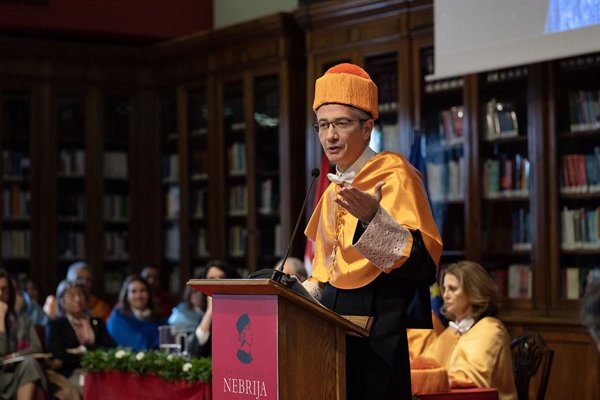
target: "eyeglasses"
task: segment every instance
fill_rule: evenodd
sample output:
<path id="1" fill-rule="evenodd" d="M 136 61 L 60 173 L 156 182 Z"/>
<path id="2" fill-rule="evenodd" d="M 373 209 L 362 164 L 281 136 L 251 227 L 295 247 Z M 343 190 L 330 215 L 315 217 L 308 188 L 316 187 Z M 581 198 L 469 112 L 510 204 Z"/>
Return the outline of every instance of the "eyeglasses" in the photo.
<path id="1" fill-rule="evenodd" d="M 340 119 L 331 122 L 323 121 L 313 124 L 313 126 L 315 133 L 324 133 L 328 131 L 331 126 L 339 131 L 347 131 L 350 127 L 352 122 L 364 122 L 368 119 Z"/>

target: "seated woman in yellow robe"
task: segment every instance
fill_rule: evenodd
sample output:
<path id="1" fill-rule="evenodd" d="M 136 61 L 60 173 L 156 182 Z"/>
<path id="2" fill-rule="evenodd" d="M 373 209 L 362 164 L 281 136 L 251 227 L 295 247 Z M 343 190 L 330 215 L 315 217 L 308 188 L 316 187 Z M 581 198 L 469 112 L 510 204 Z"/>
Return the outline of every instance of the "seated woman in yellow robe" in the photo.
<path id="1" fill-rule="evenodd" d="M 447 370 L 451 388 L 468 387 L 497 387 L 500 400 L 518 399 L 513 376 L 509 334 L 501 321 L 496 318 L 498 297 L 496 286 L 485 269 L 475 262 L 463 261 L 449 265 L 442 273 L 441 277 L 444 305 L 441 312 L 451 321 L 449 327 L 423 352 L 423 356 L 434 360 Z"/>

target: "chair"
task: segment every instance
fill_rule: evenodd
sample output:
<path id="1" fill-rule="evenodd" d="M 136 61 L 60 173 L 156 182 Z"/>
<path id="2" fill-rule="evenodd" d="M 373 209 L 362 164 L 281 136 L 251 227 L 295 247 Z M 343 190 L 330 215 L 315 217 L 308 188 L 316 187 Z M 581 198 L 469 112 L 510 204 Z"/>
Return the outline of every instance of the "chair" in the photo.
<path id="1" fill-rule="evenodd" d="M 529 391 L 530 381 L 532 376 L 536 375 L 541 365 L 541 371 L 537 393 L 535 398 L 538 400 L 544 399 L 554 355 L 554 351 L 547 347 L 540 334 L 532 332 L 526 332 L 512 339 L 510 344 L 512 355 L 513 370 L 518 398 L 520 400 L 527 400 Z"/>

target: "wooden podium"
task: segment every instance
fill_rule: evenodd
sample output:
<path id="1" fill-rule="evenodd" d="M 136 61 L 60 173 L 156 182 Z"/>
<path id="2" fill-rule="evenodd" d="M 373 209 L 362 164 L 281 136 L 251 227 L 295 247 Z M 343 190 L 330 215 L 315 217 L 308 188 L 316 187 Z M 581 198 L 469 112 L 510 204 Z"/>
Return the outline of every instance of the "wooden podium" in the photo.
<path id="1" fill-rule="evenodd" d="M 305 298 L 287 287 L 268 279 L 236 279 L 232 280 L 190 280 L 187 284 L 207 295 L 213 296 L 212 352 L 213 362 L 212 385 L 214 399 L 279 399 L 283 400 L 302 399 L 345 399 L 345 347 L 346 335 L 368 336 L 368 331 L 324 307 Z"/>

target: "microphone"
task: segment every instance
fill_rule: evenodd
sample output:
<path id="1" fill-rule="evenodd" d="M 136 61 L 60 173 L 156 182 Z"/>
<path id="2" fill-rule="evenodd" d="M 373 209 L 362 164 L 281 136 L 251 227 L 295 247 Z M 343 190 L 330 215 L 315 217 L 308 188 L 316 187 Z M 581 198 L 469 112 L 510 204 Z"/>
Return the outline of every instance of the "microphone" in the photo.
<path id="1" fill-rule="evenodd" d="M 286 286 L 292 285 L 296 280 L 291 278 L 289 275 L 283 272 L 284 265 L 288 257 L 290 252 L 301 221 L 303 217 L 308 199 L 311 193 L 316 179 L 320 174 L 319 168 L 315 168 L 311 171 L 312 179 L 309 188 L 305 196 L 303 204 L 300 211 L 286 251 L 282 260 L 278 268 L 275 269 L 271 268 L 264 268 L 249 274 L 249 279 L 257 279 L 264 278 L 271 279 Z"/>

